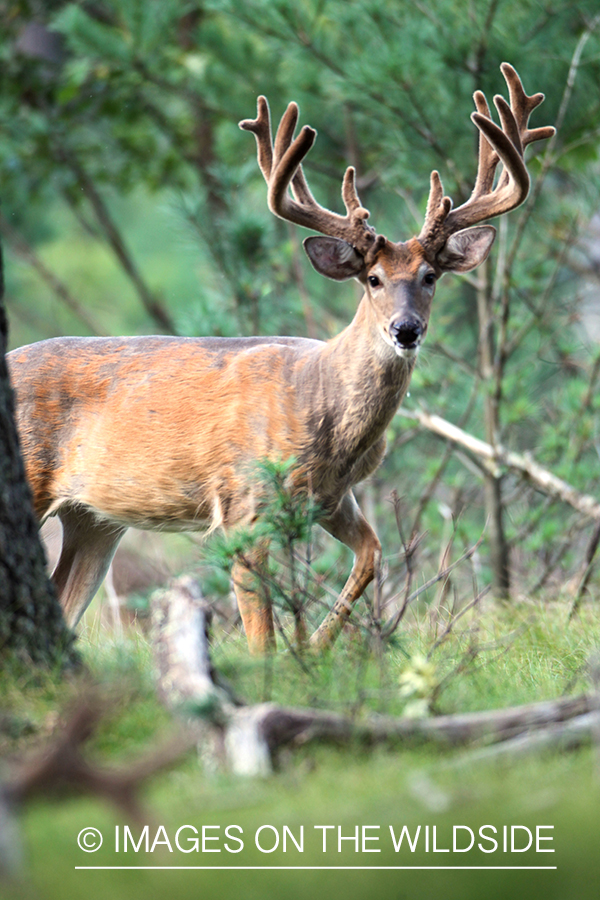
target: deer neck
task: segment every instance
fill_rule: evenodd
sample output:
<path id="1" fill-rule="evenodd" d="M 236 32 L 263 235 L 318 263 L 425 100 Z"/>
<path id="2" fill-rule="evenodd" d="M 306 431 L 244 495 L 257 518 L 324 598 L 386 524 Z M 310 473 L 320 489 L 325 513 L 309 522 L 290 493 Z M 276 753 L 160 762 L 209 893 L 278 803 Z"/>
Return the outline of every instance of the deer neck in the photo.
<path id="1" fill-rule="evenodd" d="M 370 301 L 365 294 L 352 321 L 345 330 L 324 345 L 313 364 L 309 388 L 312 392 L 309 430 L 313 454 L 322 458 L 329 473 L 347 473 L 351 484 L 358 482 L 376 468 L 383 454 L 385 431 L 404 396 L 409 384 L 414 362 L 403 359 L 385 342 L 379 330 Z"/>

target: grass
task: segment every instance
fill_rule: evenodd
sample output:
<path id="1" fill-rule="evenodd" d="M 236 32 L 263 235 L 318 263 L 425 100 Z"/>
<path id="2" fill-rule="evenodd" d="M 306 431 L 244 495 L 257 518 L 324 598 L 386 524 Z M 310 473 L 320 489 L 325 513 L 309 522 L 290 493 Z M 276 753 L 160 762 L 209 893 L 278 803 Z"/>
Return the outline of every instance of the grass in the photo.
<path id="1" fill-rule="evenodd" d="M 548 606 L 540 602 L 500 607 L 489 602 L 483 610 L 475 610 L 430 656 L 435 670 L 434 681 L 445 685 L 435 705 L 437 712 L 457 712 L 498 707 L 552 698 L 587 685 L 587 662 L 598 644 L 598 626 L 591 606 L 582 611 L 582 616 L 567 627 L 565 609 L 558 605 Z M 307 662 L 307 669 L 301 667 L 289 652 L 282 651 L 273 659 L 255 661 L 247 656 L 243 639 L 217 643 L 214 659 L 218 669 L 229 678 L 242 696 L 253 702 L 266 700 L 401 715 L 407 701 L 399 691 L 399 677 L 416 655 L 428 655 L 444 626 L 434 622 L 424 608 L 419 613 L 407 617 L 393 645 L 380 657 L 371 651 L 373 646 L 356 633 L 339 642 L 329 656 Z"/>
<path id="2" fill-rule="evenodd" d="M 383 895 L 393 897 L 506 897 L 509 892 L 551 898 L 599 896 L 600 870 L 596 837 L 600 823 L 597 758 L 593 749 L 477 763 L 463 751 L 444 752 L 426 747 L 385 750 L 309 746 L 282 754 L 277 772 L 269 779 L 242 780 L 224 772 L 204 771 L 193 752 L 151 783 L 144 793 L 151 842 L 161 824 L 174 849 L 158 844 L 153 853 L 114 852 L 114 832 L 126 824 L 122 814 L 92 798 L 76 798 L 58 803 L 39 801 L 28 806 L 22 817 L 27 873 L 21 883 L 0 885 L 0 897 L 51 900 L 76 898 L 241 898 L 329 896 L 346 900 Z M 448 713 L 529 702 L 588 689 L 587 661 L 598 645 L 598 622 L 590 606 L 567 627 L 564 607 L 530 603 L 501 608 L 490 603 L 466 617 L 431 656 L 435 684 L 446 683 L 434 701 L 437 711 Z M 370 652 L 358 632 L 344 635 L 332 653 L 303 667 L 283 649 L 269 662 L 249 659 L 242 636 L 214 633 L 214 662 L 246 699 L 326 707 L 356 713 L 401 713 L 407 700 L 400 693 L 399 675 L 417 654 L 426 655 L 443 628 L 423 609 L 407 616 L 395 645 L 382 654 Z M 111 712 L 89 742 L 87 753 L 98 765 L 124 764 L 157 743 L 173 726 L 155 693 L 148 639 L 136 633 L 119 644 L 96 632 L 92 642 L 81 641 L 88 677 L 112 697 Z M 16 670 L 0 682 L 0 705 L 18 725 L 3 739 L 4 753 L 20 754 L 45 741 L 56 727 L 59 711 L 74 700 L 80 680 Z M 425 826 L 437 828 L 438 847 L 451 847 L 453 825 L 466 825 L 475 832 L 482 824 L 527 826 L 550 825 L 555 853 L 484 853 L 476 847 L 466 854 L 425 851 Z M 76 865 L 379 866 L 379 870 L 219 871 L 81 871 Z M 221 853 L 181 852 L 175 845 L 175 834 L 181 825 L 206 826 Z M 556 865 L 557 870 L 386 870 L 383 866 Z M 269 854 L 258 851 L 253 838 L 261 825 L 265 848 L 287 826 L 297 838 L 304 826 L 304 852 L 299 854 L 292 843 Z M 343 841 L 341 854 L 337 848 L 337 826 L 350 838 L 357 826 L 380 826 L 366 831 L 380 840 L 364 846 L 381 853 L 355 852 L 353 841 Z M 77 834 L 88 825 L 100 829 L 106 841 L 98 853 L 83 853 L 76 844 Z M 421 839 L 414 854 L 405 846 L 395 854 L 388 826 L 398 833 L 405 824 L 413 836 L 421 825 Z M 235 824 L 243 830 L 244 848 L 238 855 L 225 850 L 224 827 Z M 322 833 L 314 825 L 333 825 L 326 854 L 322 849 Z M 137 841 L 140 827 L 129 823 Z"/>

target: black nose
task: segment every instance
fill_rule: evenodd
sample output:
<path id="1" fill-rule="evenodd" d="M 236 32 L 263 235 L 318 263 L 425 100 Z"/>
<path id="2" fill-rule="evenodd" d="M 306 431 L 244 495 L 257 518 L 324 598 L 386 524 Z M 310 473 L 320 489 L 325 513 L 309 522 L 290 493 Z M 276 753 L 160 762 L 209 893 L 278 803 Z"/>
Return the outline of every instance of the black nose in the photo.
<path id="1" fill-rule="evenodd" d="M 422 325 L 417 319 L 406 319 L 395 322 L 391 322 L 389 328 L 392 338 L 404 349 L 411 349 L 417 346 L 424 330 Z"/>

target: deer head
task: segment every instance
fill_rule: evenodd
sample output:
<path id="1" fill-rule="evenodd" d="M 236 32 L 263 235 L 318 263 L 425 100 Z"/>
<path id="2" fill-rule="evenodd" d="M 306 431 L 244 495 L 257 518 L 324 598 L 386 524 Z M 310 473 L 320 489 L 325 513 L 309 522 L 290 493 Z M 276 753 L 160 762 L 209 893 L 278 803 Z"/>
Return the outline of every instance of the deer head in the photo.
<path id="1" fill-rule="evenodd" d="M 364 286 L 380 338 L 400 357 L 414 359 L 427 330 L 432 300 L 438 279 L 446 272 L 465 273 L 484 262 L 495 239 L 495 227 L 477 224 L 510 211 L 525 201 L 529 188 L 529 178 L 523 156 L 526 145 L 553 135 L 553 127 L 528 128 L 529 115 L 544 100 L 544 94 L 527 95 L 514 68 L 505 62 L 500 68 L 508 85 L 510 104 L 501 95 L 493 98 L 502 126 L 494 124 L 484 95 L 478 90 L 474 95 L 476 110 L 471 117 L 480 132 L 478 172 L 471 197 L 457 209 L 444 193 L 439 173 L 433 171 L 424 225 L 419 235 L 405 242 L 393 243 L 368 224 L 369 211 L 363 207 L 357 194 L 354 167 L 347 168 L 341 190 L 347 215 L 341 216 L 319 205 L 309 189 L 301 163 L 315 141 L 316 131 L 305 125 L 294 139 L 299 110 L 295 103 L 289 104 L 272 143 L 269 108 L 265 96 L 258 97 L 257 119 L 240 121 L 240 127 L 256 134 L 259 164 L 268 187 L 268 205 L 274 214 L 286 220 L 310 228 L 324 235 L 306 238 L 303 244 L 314 269 L 334 281 L 355 278 Z M 502 172 L 494 187 L 497 163 L 502 162 Z"/>

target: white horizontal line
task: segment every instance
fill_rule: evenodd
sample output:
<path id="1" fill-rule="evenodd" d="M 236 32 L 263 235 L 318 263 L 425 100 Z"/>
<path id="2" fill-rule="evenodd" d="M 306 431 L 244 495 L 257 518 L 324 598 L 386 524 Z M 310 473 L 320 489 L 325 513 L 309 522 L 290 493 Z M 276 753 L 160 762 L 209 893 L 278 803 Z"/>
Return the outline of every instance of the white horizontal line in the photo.
<path id="1" fill-rule="evenodd" d="M 206 870 L 233 871 L 240 870 L 259 870 L 263 871 L 292 870 L 365 870 L 373 871 L 382 870 L 498 870 L 556 870 L 558 866 L 495 866 L 491 865 L 473 866 L 442 866 L 307 866 L 218 866 L 214 865 L 206 866 L 76 866 L 75 870 Z"/>

